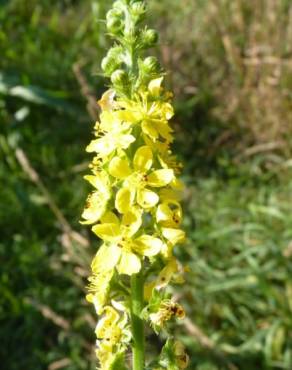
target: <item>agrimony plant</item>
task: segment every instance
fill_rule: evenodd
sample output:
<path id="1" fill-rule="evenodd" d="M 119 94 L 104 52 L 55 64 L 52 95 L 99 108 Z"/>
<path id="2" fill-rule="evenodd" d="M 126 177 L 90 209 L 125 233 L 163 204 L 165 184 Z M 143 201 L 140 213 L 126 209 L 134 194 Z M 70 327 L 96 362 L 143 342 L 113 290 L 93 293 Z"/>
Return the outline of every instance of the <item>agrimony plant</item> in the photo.
<path id="1" fill-rule="evenodd" d="M 183 283 L 183 269 L 173 254 L 174 245 L 183 242 L 185 235 L 180 228 L 182 210 L 179 201 L 183 184 L 176 177 L 181 168 L 169 148 L 174 138 L 168 122 L 174 114 L 171 102 L 172 94 L 162 89 L 163 73 L 156 58 L 144 55 L 145 51 L 155 45 L 158 40 L 157 32 L 142 25 L 145 15 L 145 3 L 141 1 L 117 0 L 107 15 L 106 23 L 108 31 L 115 43 L 101 63 L 104 75 L 110 78 L 111 85 L 99 102 L 101 109 L 100 120 L 95 125 L 95 137 L 85 150 L 95 154 L 90 167 L 92 174 L 84 177 L 95 188 L 89 196 L 82 216 L 84 224 L 94 225 L 91 230 L 103 241 L 92 262 L 92 274 L 89 281 L 87 300 L 93 303 L 100 318 L 96 328 L 97 346 L 96 352 L 99 362 L 99 368 L 104 370 L 113 369 L 121 370 L 127 368 L 127 353 L 132 349 L 132 370 L 153 369 L 179 370 L 187 367 L 188 357 L 182 344 L 169 336 L 159 358 L 145 362 L 145 340 L 144 330 L 147 323 L 157 334 L 162 330 L 167 331 L 167 323 L 174 318 L 183 318 L 185 314 L 181 305 L 172 299 L 168 289 L 169 283 Z"/>

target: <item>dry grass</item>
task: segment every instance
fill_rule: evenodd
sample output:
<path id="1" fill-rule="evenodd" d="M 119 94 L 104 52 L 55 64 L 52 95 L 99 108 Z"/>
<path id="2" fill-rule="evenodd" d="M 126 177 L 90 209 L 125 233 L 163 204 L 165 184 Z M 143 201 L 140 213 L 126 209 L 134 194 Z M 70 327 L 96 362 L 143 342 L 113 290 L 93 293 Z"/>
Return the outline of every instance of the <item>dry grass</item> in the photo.
<path id="1" fill-rule="evenodd" d="M 183 99 L 191 97 L 207 90 L 215 99 L 216 103 L 211 114 L 225 123 L 227 131 L 231 131 L 232 145 L 237 136 L 237 149 L 239 154 L 251 146 L 258 145 L 263 149 L 269 148 L 288 157 L 291 153 L 292 140 L 292 2 L 284 0 L 257 0 L 253 1 L 237 0 L 224 0 L 200 1 L 185 0 L 180 2 L 168 1 L 168 12 L 166 13 L 165 1 L 151 3 L 152 11 L 161 15 L 160 28 L 162 36 L 162 56 L 163 62 L 171 72 L 171 82 L 177 95 Z"/>

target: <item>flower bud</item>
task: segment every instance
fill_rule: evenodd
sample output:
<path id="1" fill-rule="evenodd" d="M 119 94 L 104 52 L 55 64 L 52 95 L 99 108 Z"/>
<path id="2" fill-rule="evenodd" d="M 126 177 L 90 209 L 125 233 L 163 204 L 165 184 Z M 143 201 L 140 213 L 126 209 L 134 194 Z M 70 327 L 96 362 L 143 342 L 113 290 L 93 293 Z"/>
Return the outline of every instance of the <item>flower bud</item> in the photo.
<path id="1" fill-rule="evenodd" d="M 158 41 L 159 37 L 158 33 L 155 30 L 151 29 L 147 29 L 149 30 L 145 30 L 142 34 L 142 41 L 141 39 L 144 48 L 148 48 L 154 46 Z"/>
<path id="2" fill-rule="evenodd" d="M 106 76 L 110 76 L 114 71 L 120 67 L 122 59 L 122 48 L 117 46 L 118 47 L 112 47 L 109 51 L 107 55 L 102 59 L 101 66 Z"/>
<path id="3" fill-rule="evenodd" d="M 114 2 L 113 7 L 115 9 L 122 9 L 124 5 L 124 1 L 122 0 L 118 0 Z"/>
<path id="4" fill-rule="evenodd" d="M 106 73 L 106 75 L 108 74 L 108 70 L 109 70 L 111 64 L 110 62 L 110 58 L 108 58 L 107 56 L 103 58 L 101 62 L 101 66 L 102 70 Z"/>
<path id="5" fill-rule="evenodd" d="M 111 76 L 111 81 L 113 84 L 114 85 L 121 86 L 125 85 L 125 87 L 128 83 L 128 78 L 127 73 L 123 70 L 119 69 L 115 71 L 114 71 Z"/>
<path id="6" fill-rule="evenodd" d="M 117 34 L 121 31 L 123 27 L 123 23 L 121 19 L 115 18 L 109 18 L 107 21 L 107 28 L 109 32 L 113 34 Z"/>
<path id="7" fill-rule="evenodd" d="M 103 58 L 101 63 L 101 67 L 105 74 L 107 76 L 111 75 L 116 69 L 119 65 L 111 58 L 107 56 Z"/>
<path id="8" fill-rule="evenodd" d="M 143 60 L 143 61 L 141 64 L 141 69 L 142 73 L 147 74 L 151 74 L 151 75 L 156 73 L 159 72 L 160 69 L 160 65 L 156 57 L 150 56 Z"/>
<path id="9" fill-rule="evenodd" d="M 110 18 L 123 18 L 123 11 L 120 9 L 117 8 L 109 10 L 106 16 L 107 20 Z"/>
<path id="10" fill-rule="evenodd" d="M 113 34 L 118 34 L 122 29 L 124 25 L 123 12 L 122 10 L 118 9 L 111 9 L 107 14 L 106 18 L 107 18 L 107 30 Z"/>
<path id="11" fill-rule="evenodd" d="M 135 2 L 137 3 L 133 3 L 131 7 L 131 12 L 133 16 L 138 20 L 136 21 L 141 21 L 143 20 L 143 16 L 145 13 L 145 6 L 144 4 L 140 2 Z"/>

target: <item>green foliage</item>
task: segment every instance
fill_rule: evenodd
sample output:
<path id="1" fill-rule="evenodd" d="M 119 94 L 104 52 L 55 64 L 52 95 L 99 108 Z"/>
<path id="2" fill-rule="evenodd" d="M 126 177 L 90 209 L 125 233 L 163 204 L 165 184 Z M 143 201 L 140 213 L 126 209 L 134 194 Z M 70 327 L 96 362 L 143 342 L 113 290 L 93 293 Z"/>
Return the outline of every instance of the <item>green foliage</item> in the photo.
<path id="1" fill-rule="evenodd" d="M 89 328 L 95 327 L 89 307 L 84 302 L 86 272 L 92 253 L 76 244 L 68 242 L 65 232 L 49 208 L 47 197 L 30 180 L 17 160 L 15 153 L 17 149 L 23 149 L 63 214 L 74 228 L 79 229 L 78 222 L 86 192 L 78 165 L 82 168 L 87 160 L 82 149 L 89 140 L 90 132 L 90 121 L 84 107 L 84 101 L 71 67 L 83 55 L 86 59 L 93 50 L 96 56 L 102 42 L 98 32 L 99 25 L 94 21 L 89 4 L 73 4 L 57 2 L 53 5 L 48 1 L 11 1 L 0 8 L 1 27 L 0 134 L 0 180 L 1 184 L 0 197 L 1 260 L 0 287 L 0 335 L 3 344 L 0 350 L 1 366 L 8 370 L 19 369 L 19 364 L 27 369 L 47 369 L 49 365 L 59 363 L 68 369 L 94 369 L 92 345 L 94 338 Z M 90 56 L 89 70 L 98 58 Z M 93 81 L 100 86 L 97 90 L 102 91 L 101 80 L 97 78 Z M 83 53 L 83 48 L 87 50 L 87 54 Z"/>
<path id="2" fill-rule="evenodd" d="M 255 178 L 249 178 L 245 175 L 242 179 L 223 181 L 215 178 L 200 180 L 195 183 L 190 195 L 188 225 L 190 241 L 186 256 L 182 251 L 182 258 L 190 261 L 190 271 L 185 294 L 189 317 L 198 324 L 214 343 L 214 348 L 236 364 L 241 370 L 243 364 L 249 363 L 248 369 L 269 368 L 278 368 L 291 369 L 292 363 L 291 277 L 291 241 L 292 219 L 290 210 L 292 182 L 283 183 L 270 179 L 266 181 Z M 197 343 L 188 337 L 187 342 L 194 347 Z M 194 359 L 196 363 L 200 364 L 200 359 Z"/>
<path id="3" fill-rule="evenodd" d="M 169 71 L 168 82 L 176 92 L 177 114 L 175 126 L 177 136 L 176 151 L 186 163 L 185 177 L 187 182 L 185 228 L 190 238 L 185 249 L 178 250 L 179 257 L 190 266 L 187 284 L 181 291 L 189 317 L 199 331 L 182 324 L 177 333 L 186 344 L 192 361 L 190 369 L 203 370 L 234 369 L 250 370 L 273 369 L 292 369 L 292 331 L 291 196 L 292 184 L 289 178 L 291 146 L 291 78 L 289 74 L 291 47 L 290 0 L 248 2 L 241 0 L 199 1 L 150 0 L 152 23 L 161 29 L 160 56 Z M 86 100 L 72 68 L 76 62 L 84 63 L 83 76 L 98 98 L 104 88 L 104 82 L 99 76 L 99 65 L 107 43 L 104 36 L 106 29 L 103 18 L 110 1 L 86 1 L 12 0 L 0 2 L 0 160 L 0 261 L 0 308 L 1 366 L 6 370 L 31 369 L 36 370 L 64 368 L 69 370 L 94 369 L 94 315 L 84 298 L 86 281 L 90 262 L 95 246 L 89 248 L 69 240 L 64 226 L 49 207 L 48 199 L 20 164 L 15 154 L 20 148 L 24 151 L 59 209 L 74 230 L 81 232 L 78 222 L 87 192 L 83 179 L 89 159 L 83 151 L 91 137 L 92 121 L 86 110 Z M 154 348 L 161 346 L 156 338 L 150 338 Z"/>

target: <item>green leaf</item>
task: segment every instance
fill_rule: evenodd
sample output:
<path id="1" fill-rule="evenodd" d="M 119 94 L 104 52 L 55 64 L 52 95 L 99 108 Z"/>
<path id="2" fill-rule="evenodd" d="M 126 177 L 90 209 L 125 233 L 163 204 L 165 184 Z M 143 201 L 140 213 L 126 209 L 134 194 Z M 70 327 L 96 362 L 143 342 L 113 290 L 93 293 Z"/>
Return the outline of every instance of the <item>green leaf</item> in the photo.
<path id="1" fill-rule="evenodd" d="M 0 94 L 8 96 L 16 97 L 28 102 L 36 104 L 45 105 L 52 108 L 62 111 L 66 113 L 73 114 L 77 112 L 76 108 L 65 99 L 57 96 L 61 93 L 54 91 L 49 91 L 40 87 L 31 85 L 25 86 L 17 84 L 17 79 L 13 76 L 6 75 L 0 72 Z"/>

